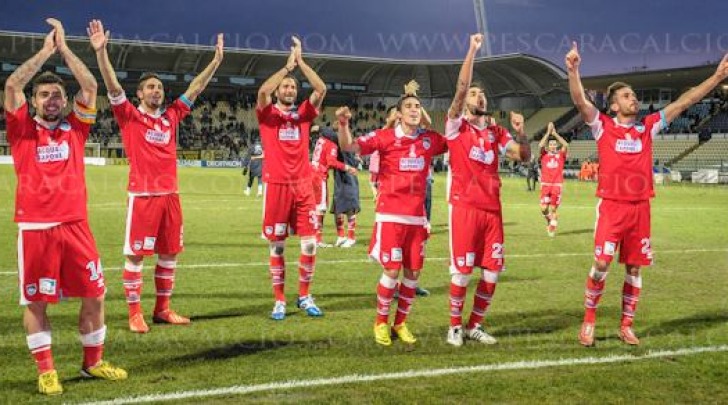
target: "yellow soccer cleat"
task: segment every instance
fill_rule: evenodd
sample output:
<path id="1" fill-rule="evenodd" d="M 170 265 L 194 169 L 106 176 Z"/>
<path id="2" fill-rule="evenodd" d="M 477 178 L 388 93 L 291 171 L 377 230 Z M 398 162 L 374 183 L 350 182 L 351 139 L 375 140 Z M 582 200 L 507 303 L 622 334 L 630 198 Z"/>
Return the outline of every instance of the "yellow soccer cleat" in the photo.
<path id="1" fill-rule="evenodd" d="M 82 377 L 89 378 L 96 378 L 113 381 L 123 380 L 127 379 L 128 375 L 126 371 L 118 367 L 116 367 L 105 361 L 100 361 L 97 365 L 81 370 Z"/>
<path id="2" fill-rule="evenodd" d="M 48 395 L 59 395 L 63 393 L 63 389 L 59 381 L 58 375 L 55 369 L 47 372 L 40 374 L 38 378 L 38 389 L 41 394 Z"/>
<path id="3" fill-rule="evenodd" d="M 385 323 L 381 323 L 374 326 L 374 334 L 376 343 L 380 345 L 387 346 L 391 346 L 392 344 L 389 325 Z"/>
<path id="4" fill-rule="evenodd" d="M 394 333 L 403 343 L 410 344 L 414 344 L 417 340 L 409 330 L 405 322 L 399 325 L 395 325 L 392 329 Z"/>

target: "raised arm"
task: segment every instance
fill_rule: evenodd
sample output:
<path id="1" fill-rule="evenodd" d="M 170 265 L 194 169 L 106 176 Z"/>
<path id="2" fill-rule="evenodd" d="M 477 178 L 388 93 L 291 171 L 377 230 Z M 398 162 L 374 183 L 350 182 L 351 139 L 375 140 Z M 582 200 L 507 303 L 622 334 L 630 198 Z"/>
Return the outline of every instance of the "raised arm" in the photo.
<path id="1" fill-rule="evenodd" d="M 361 152 L 358 144 L 354 142 L 349 126 L 349 122 L 352 116 L 348 107 L 341 107 L 335 112 L 338 122 L 338 140 L 339 146 L 343 151 L 357 153 Z"/>
<path id="2" fill-rule="evenodd" d="M 301 42 L 295 35 L 292 39 L 294 43 L 294 53 L 296 58 L 296 62 L 304 75 L 313 88 L 313 92 L 308 100 L 318 109 L 320 108 L 322 104 L 327 91 L 326 85 L 316 72 L 303 60 L 302 53 Z"/>
<path id="3" fill-rule="evenodd" d="M 515 161 L 528 162 L 531 157 L 531 149 L 525 131 L 524 117 L 520 114 L 511 111 L 510 114 L 511 125 L 515 133 L 514 142 L 508 143 L 506 153 L 509 158 Z"/>
<path id="4" fill-rule="evenodd" d="M 54 18 L 49 18 L 45 21 L 54 27 L 56 47 L 59 53 L 77 81 L 80 87 L 80 90 L 77 97 L 86 107 L 95 108 L 98 88 L 97 82 L 95 78 L 84 63 L 71 51 L 67 44 L 65 36 L 65 30 L 61 22 Z"/>
<path id="5" fill-rule="evenodd" d="M 108 93 L 112 97 L 117 97 L 123 93 L 123 89 L 118 80 L 115 72 L 109 58 L 107 47 L 110 36 L 109 30 L 105 31 L 101 20 L 92 20 L 87 29 L 91 45 L 95 52 L 98 66 L 102 76 L 103 81 Z"/>
<path id="6" fill-rule="evenodd" d="M 581 61 L 576 42 L 573 42 L 571 50 L 566 55 L 565 60 L 568 76 L 568 80 L 571 97 L 583 120 L 588 123 L 593 122 L 596 118 L 598 114 L 598 110 L 586 97 L 580 77 L 579 68 Z"/>
<path id="7" fill-rule="evenodd" d="M 682 94 L 678 99 L 664 108 L 665 118 L 668 123 L 671 122 L 692 105 L 703 99 L 711 90 L 717 86 L 728 77 L 728 54 L 726 54 L 721 61 L 718 66 L 715 73 L 703 82 Z"/>
<path id="8" fill-rule="evenodd" d="M 481 48 L 483 40 L 483 34 L 476 34 L 470 36 L 470 46 L 460 70 L 454 97 L 448 112 L 448 118 L 452 119 L 456 119 L 461 116 L 465 102 L 467 92 L 472 80 L 474 58 L 479 49 Z"/>
<path id="9" fill-rule="evenodd" d="M 551 132 L 553 129 L 553 123 L 549 122 L 547 129 L 545 132 L 538 145 L 539 149 L 543 149 L 548 141 L 550 134 L 551 136 Z"/>
<path id="10" fill-rule="evenodd" d="M 43 65 L 57 50 L 55 39 L 55 29 L 46 35 L 43 46 L 40 51 L 33 56 L 16 69 L 7 79 L 5 85 L 4 109 L 9 112 L 14 112 L 26 102 L 26 98 L 23 90 L 25 87 L 40 69 Z"/>
<path id="11" fill-rule="evenodd" d="M 272 95 L 284 78 L 294 70 L 296 66 L 296 57 L 294 51 L 294 47 L 291 47 L 291 51 L 286 62 L 285 66 L 277 71 L 264 82 L 258 90 L 257 103 L 257 109 L 263 109 L 272 103 Z"/>
<path id="12" fill-rule="evenodd" d="M 561 145 L 563 150 L 564 150 L 568 149 L 569 145 L 567 141 L 561 136 L 556 132 L 555 127 L 552 126 L 551 134 L 552 134 Z"/>
<path id="13" fill-rule="evenodd" d="M 194 102 L 199 95 L 207 86 L 223 60 L 224 46 L 224 35 L 221 33 L 217 35 L 217 42 L 215 48 L 215 54 L 212 60 L 203 71 L 194 78 L 190 84 L 184 95 L 190 101 Z"/>

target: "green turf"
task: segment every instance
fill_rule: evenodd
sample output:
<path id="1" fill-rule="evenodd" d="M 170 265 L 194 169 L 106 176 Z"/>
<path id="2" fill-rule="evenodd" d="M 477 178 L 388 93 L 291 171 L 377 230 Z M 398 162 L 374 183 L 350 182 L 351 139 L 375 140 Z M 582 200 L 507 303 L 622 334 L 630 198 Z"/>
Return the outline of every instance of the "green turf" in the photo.
<path id="1" fill-rule="evenodd" d="M 260 239 L 261 199 L 242 196 L 243 179 L 237 169 L 180 169 L 182 202 L 185 219 L 185 253 L 181 256 L 173 307 L 194 320 L 190 327 L 153 327 L 150 334 L 139 336 L 127 331 L 125 304 L 121 284 L 122 247 L 125 216 L 126 167 L 92 167 L 87 170 L 91 224 L 107 273 L 107 359 L 128 369 L 131 377 L 126 383 L 76 380 L 82 353 L 76 331 L 78 302 L 72 301 L 53 307 L 50 313 L 54 328 L 54 355 L 66 392 L 58 401 L 72 402 L 293 380 L 512 362 L 646 353 L 651 350 L 723 345 L 728 343 L 728 188 L 677 184 L 658 188 L 653 205 L 653 242 L 657 264 L 644 273 L 644 289 L 636 320 L 636 331 L 644 342 L 638 349 L 626 347 L 617 340 L 622 270 L 614 267 L 599 312 L 596 349 L 582 349 L 575 340 L 581 320 L 584 280 L 591 261 L 595 200 L 593 184 L 566 182 L 558 237 L 548 239 L 538 207 L 538 194 L 526 192 L 524 179 L 505 179 L 503 190 L 507 267 L 486 320 L 490 331 L 500 340 L 497 346 L 452 348 L 444 342 L 448 321 L 447 290 L 447 206 L 444 200 L 445 177 L 436 176 L 433 231 L 421 284 L 434 294 L 416 301 L 408 323 L 420 341 L 412 351 L 396 343 L 392 348 L 376 347 L 371 332 L 379 267 L 364 260 L 373 217 L 371 197 L 362 176 L 363 210 L 359 222 L 359 242 L 353 249 L 320 249 L 313 291 L 326 317 L 312 320 L 294 308 L 298 243 L 292 239 L 287 252 L 289 317 L 281 323 L 267 319 L 273 304 L 266 264 L 268 255 L 266 242 Z M 627 363 L 475 373 L 452 376 L 271 391 L 239 396 L 205 398 L 204 402 L 395 402 L 461 402 L 467 400 L 495 402 L 723 402 L 728 401 L 728 353 L 714 353 Z M 15 275 L 0 273 L 0 402 L 15 403 L 46 400 L 35 393 L 35 369 L 25 344 Z M 16 227 L 12 222 L 14 179 L 11 166 L 0 167 L 0 247 L 0 272 L 7 273 L 16 269 Z M 146 261 L 143 305 L 148 315 L 154 304 L 152 261 Z M 333 242 L 332 220 L 326 217 L 326 237 Z"/>

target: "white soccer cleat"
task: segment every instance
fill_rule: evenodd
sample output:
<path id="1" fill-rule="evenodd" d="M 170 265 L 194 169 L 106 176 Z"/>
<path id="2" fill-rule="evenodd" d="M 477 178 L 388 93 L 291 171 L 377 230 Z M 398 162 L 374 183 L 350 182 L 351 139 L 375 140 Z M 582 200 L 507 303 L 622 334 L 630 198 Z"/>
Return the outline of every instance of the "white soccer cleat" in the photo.
<path id="1" fill-rule="evenodd" d="M 463 331 L 461 326 L 454 326 L 456 327 L 451 326 L 448 331 L 447 338 L 447 343 L 454 346 L 458 347 L 462 346 L 464 342 Z"/>
<path id="2" fill-rule="evenodd" d="M 466 329 L 466 337 L 471 340 L 484 344 L 491 345 L 497 343 L 496 339 L 485 331 L 481 325 L 475 325 L 477 326 L 471 329 Z"/>
<path id="3" fill-rule="evenodd" d="M 244 193 L 245 196 L 250 196 L 251 191 L 249 188 L 245 190 Z"/>
<path id="4" fill-rule="evenodd" d="M 336 241 L 334 245 L 337 247 L 341 247 L 342 244 L 345 243 L 348 239 L 344 237 L 337 237 Z"/>
<path id="5" fill-rule="evenodd" d="M 339 246 L 342 248 L 349 248 L 353 247 L 356 243 L 356 240 L 352 239 L 347 239 Z"/>

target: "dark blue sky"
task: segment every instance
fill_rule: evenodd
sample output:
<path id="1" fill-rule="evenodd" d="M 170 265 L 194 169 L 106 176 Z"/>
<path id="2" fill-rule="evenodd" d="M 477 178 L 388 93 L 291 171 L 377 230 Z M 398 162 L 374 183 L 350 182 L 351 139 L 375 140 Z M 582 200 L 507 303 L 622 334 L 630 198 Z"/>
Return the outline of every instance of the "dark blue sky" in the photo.
<path id="1" fill-rule="evenodd" d="M 229 47 L 282 50 L 289 46 L 288 38 L 292 32 L 303 36 L 305 51 L 318 53 L 384 57 L 396 59 L 461 59 L 467 47 L 468 34 L 476 30 L 472 0 L 372 0 L 368 1 L 334 0 L 209 0 L 204 2 L 157 0 L 124 0 L 111 3 L 87 0 L 65 1 L 18 1 L 0 0 L 0 29 L 9 31 L 42 32 L 47 30 L 43 20 L 46 16 L 56 16 L 64 22 L 70 34 L 85 35 L 85 26 L 92 17 L 102 19 L 115 37 L 152 41 L 209 45 L 216 32 L 226 32 Z M 716 0 L 485 0 L 491 50 L 493 54 L 520 52 L 538 55 L 560 65 L 572 38 L 582 43 L 584 74 L 620 73 L 634 69 L 654 69 L 697 65 L 719 59 L 728 49 L 728 25 L 721 21 L 728 15 L 728 1 Z"/>

